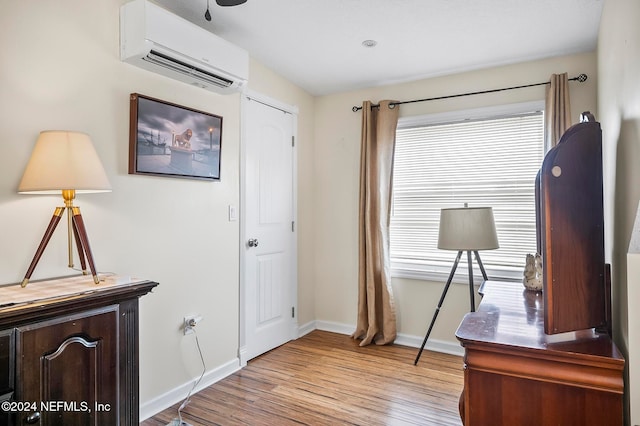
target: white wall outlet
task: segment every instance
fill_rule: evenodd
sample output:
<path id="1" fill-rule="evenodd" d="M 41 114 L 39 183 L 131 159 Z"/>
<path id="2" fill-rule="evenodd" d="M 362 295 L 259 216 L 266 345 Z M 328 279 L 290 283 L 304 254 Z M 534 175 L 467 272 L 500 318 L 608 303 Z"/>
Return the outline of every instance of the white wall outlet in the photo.
<path id="1" fill-rule="evenodd" d="M 192 315 L 190 316 L 185 316 L 184 318 L 183 327 L 183 331 L 184 335 L 186 335 L 194 333 L 194 330 L 197 325 L 202 321 L 203 317 L 200 315 Z"/>

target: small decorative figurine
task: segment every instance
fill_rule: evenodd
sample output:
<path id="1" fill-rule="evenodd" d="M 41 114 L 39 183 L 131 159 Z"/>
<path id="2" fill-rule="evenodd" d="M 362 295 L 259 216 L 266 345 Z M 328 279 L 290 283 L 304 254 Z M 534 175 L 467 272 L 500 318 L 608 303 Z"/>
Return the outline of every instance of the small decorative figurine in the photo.
<path id="1" fill-rule="evenodd" d="M 542 262 L 540 254 L 526 254 L 526 263 L 523 275 L 524 275 L 523 282 L 524 285 L 527 290 L 536 291 L 541 291 L 543 287 Z"/>

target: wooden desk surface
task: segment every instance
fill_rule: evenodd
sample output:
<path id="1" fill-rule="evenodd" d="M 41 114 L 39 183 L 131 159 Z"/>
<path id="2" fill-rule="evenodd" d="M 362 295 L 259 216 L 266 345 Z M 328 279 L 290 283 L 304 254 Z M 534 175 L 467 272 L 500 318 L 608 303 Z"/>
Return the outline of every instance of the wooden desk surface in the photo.
<path id="1" fill-rule="evenodd" d="M 142 296 L 151 291 L 159 283 L 147 280 L 114 275 L 101 274 L 100 284 L 94 284 L 91 275 L 78 275 L 48 280 L 30 282 L 24 289 L 18 284 L 0 286 L 0 329 L 9 326 L 14 326 L 31 321 L 38 321 L 54 316 L 81 310 L 85 310 Z"/>
<path id="2" fill-rule="evenodd" d="M 456 333 L 456 337 L 465 345 L 473 342 L 487 345 L 514 346 L 521 350 L 535 352 L 539 351 L 564 353 L 569 352 L 577 356 L 581 355 L 587 358 L 598 357 L 610 358 L 612 362 L 624 365 L 624 359 L 608 335 L 589 330 L 583 330 L 547 336 L 544 331 L 544 300 L 541 292 L 533 292 L 525 290 L 522 284 L 513 282 L 486 281 L 479 292 L 484 295 L 477 312 L 467 314 Z"/>

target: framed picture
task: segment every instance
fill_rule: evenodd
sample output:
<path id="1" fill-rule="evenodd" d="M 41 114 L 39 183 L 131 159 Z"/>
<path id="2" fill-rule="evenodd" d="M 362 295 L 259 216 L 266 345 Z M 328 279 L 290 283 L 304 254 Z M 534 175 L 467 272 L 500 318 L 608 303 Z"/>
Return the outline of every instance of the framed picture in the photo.
<path id="1" fill-rule="evenodd" d="M 142 95 L 133 92 L 130 97 L 129 173 L 184 178 L 212 180 L 216 181 L 220 179 L 222 117 L 212 114 L 181 106 Z"/>

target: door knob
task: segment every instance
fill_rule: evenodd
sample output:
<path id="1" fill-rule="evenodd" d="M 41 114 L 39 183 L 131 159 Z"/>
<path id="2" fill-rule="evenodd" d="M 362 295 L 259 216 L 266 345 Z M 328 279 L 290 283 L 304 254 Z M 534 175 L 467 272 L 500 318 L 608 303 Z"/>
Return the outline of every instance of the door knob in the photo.
<path id="1" fill-rule="evenodd" d="M 251 247 L 258 247 L 258 240 L 256 239 L 249 239 L 248 242 L 248 246 Z"/>

